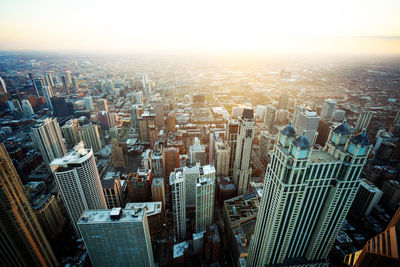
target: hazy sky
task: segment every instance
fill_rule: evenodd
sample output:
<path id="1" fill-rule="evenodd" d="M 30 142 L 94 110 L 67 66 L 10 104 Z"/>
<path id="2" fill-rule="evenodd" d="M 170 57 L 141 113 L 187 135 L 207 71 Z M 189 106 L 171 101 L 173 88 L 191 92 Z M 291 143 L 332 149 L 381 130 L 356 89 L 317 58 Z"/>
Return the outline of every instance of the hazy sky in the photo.
<path id="1" fill-rule="evenodd" d="M 242 51 L 297 52 L 359 52 L 382 53 L 400 53 L 400 0 L 304 0 L 226 1 L 222 0 L 204 1 L 159 1 L 149 0 L 133 1 L 111 0 L 104 1 L 74 0 L 65 1 L 51 0 L 0 0 L 0 50 L 85 50 L 130 51 Z M 369 39 L 364 37 L 386 37 Z"/>

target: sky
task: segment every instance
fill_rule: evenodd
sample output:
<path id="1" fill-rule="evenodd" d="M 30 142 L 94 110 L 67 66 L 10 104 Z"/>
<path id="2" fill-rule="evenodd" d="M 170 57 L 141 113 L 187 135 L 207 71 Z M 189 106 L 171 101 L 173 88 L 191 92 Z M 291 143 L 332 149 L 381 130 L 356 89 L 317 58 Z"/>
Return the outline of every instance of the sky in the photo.
<path id="1" fill-rule="evenodd" d="M 226 52 L 319 53 L 372 53 L 385 54 L 400 53 L 400 0 L 276 0 L 252 1 L 218 0 L 188 1 L 166 0 L 162 1 L 148 0 L 135 1 L 115 0 L 102 1 L 74 0 L 65 1 L 53 0 L 0 0 L 0 50 L 46 50 L 63 51 L 67 50 L 90 51 L 122 51 L 130 52 L 153 51 L 203 51 Z"/>

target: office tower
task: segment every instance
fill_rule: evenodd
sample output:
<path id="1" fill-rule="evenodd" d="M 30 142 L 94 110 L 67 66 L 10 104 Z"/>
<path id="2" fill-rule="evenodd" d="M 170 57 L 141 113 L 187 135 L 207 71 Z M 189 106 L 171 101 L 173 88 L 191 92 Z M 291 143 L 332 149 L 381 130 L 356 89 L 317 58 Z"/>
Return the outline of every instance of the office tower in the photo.
<path id="1" fill-rule="evenodd" d="M 214 161 L 216 172 L 216 176 L 228 176 L 229 174 L 229 163 L 231 151 L 226 141 L 218 140 L 214 143 L 215 151 L 214 155 L 215 153 L 214 159 L 215 157 L 215 163 Z"/>
<path id="2" fill-rule="evenodd" d="M 43 86 L 42 89 L 43 95 L 45 99 L 46 103 L 47 106 L 52 110 L 53 110 L 52 101 L 51 103 L 51 99 L 54 95 L 53 92 L 52 87 L 48 86 Z"/>
<path id="3" fill-rule="evenodd" d="M 182 171 L 178 170 L 175 172 L 171 172 L 169 181 L 171 187 L 172 197 L 173 215 L 174 223 L 175 243 L 186 239 L 186 205 L 185 186 L 185 182 Z"/>
<path id="4" fill-rule="evenodd" d="M 395 180 L 389 180 L 383 184 L 382 191 L 383 193 L 380 201 L 380 205 L 387 207 L 394 204 L 397 205 L 400 201 L 400 185 L 399 181 Z"/>
<path id="5" fill-rule="evenodd" d="M 193 145 L 189 147 L 189 149 L 190 163 L 193 164 L 197 162 L 200 162 L 200 165 L 204 165 L 207 164 L 207 155 L 205 149 L 205 145 L 200 144 L 200 140 L 196 137 L 195 139 L 194 137 Z"/>
<path id="6" fill-rule="evenodd" d="M 100 178 L 93 153 L 93 149 L 85 149 L 83 143 L 79 143 L 67 154 L 63 157 L 54 159 L 50 164 L 56 184 L 60 192 L 69 216 L 76 234 L 80 235 L 77 226 L 77 222 L 84 210 L 93 209 L 106 209 L 106 203 L 101 184 Z"/>
<path id="7" fill-rule="evenodd" d="M 354 132 L 357 132 L 368 128 L 370 122 L 373 115 L 373 112 L 371 111 L 362 111 L 359 116 L 354 129 Z"/>
<path id="8" fill-rule="evenodd" d="M 165 192 L 164 179 L 162 178 L 153 178 L 152 181 L 151 185 L 152 201 L 157 201 L 162 202 L 163 210 L 165 210 Z"/>
<path id="9" fill-rule="evenodd" d="M 174 147 L 165 147 L 167 148 L 163 148 L 162 156 L 162 160 L 164 173 L 164 177 L 166 180 L 166 184 L 170 183 L 169 182 L 170 173 L 174 171 L 176 169 L 174 168 L 179 168 L 180 163 L 179 158 L 179 149 Z"/>
<path id="10" fill-rule="evenodd" d="M 149 133 L 150 129 L 149 131 L 150 126 L 154 126 L 155 124 L 155 115 L 147 112 L 145 112 L 140 117 L 139 116 L 137 121 L 138 123 L 139 138 L 142 142 L 146 142 L 148 143 L 150 142 Z"/>
<path id="11" fill-rule="evenodd" d="M 360 183 L 359 177 L 372 147 L 369 143 L 365 132 L 351 137 L 345 122 L 331 131 L 327 142 L 323 150 L 312 150 L 305 135 L 296 138 L 296 133 L 291 124 L 284 128 L 279 134 L 273 150 L 271 162 L 267 168 L 261 202 L 256 223 L 255 232 L 251 240 L 247 266 L 282 265 L 289 265 L 300 260 L 302 264 L 324 262 L 352 204 Z"/>
<path id="12" fill-rule="evenodd" d="M 22 110 L 23 111 L 21 107 L 20 102 L 19 103 L 18 99 L 11 99 L 13 100 L 8 100 L 7 103 L 9 107 L 11 113 L 20 114 L 22 114 Z"/>
<path id="13" fill-rule="evenodd" d="M 152 150 L 150 149 L 148 149 L 144 151 L 141 156 L 141 164 L 142 168 L 147 169 L 151 169 L 152 157 Z"/>
<path id="14" fill-rule="evenodd" d="M 232 117 L 237 118 L 241 116 L 243 112 L 244 108 L 242 107 L 232 107 Z"/>
<path id="15" fill-rule="evenodd" d="M 334 116 L 336 105 L 337 104 L 335 100 L 330 99 L 326 99 L 323 104 L 321 114 L 321 120 L 327 121 L 328 122 L 332 122 Z"/>
<path id="16" fill-rule="evenodd" d="M 298 125 L 298 121 L 301 113 L 305 112 L 306 110 L 307 112 L 307 108 L 303 105 L 296 105 L 294 109 L 294 111 L 292 120 L 292 124 L 295 129 L 296 129 Z"/>
<path id="17" fill-rule="evenodd" d="M 239 121 L 235 119 L 228 119 L 228 124 L 226 136 L 227 136 L 227 143 L 231 150 L 229 162 L 229 175 L 232 175 L 234 167 L 236 152 L 237 139 L 239 131 Z"/>
<path id="18" fill-rule="evenodd" d="M 99 111 L 98 114 L 98 119 L 99 123 L 104 130 L 108 130 L 115 125 L 112 124 L 111 116 L 109 112 L 105 111 Z"/>
<path id="19" fill-rule="evenodd" d="M 324 120 L 320 119 L 317 130 L 318 134 L 317 136 L 316 143 L 321 146 L 324 146 L 328 139 L 331 129 L 332 126 L 333 128 L 333 124 L 332 122 L 328 122 Z"/>
<path id="20" fill-rule="evenodd" d="M 93 98 L 90 96 L 88 96 L 84 98 L 85 105 L 85 109 L 88 110 L 92 111 L 92 110 L 96 109 L 94 107 Z"/>
<path id="21" fill-rule="evenodd" d="M 107 172 L 103 179 L 102 178 L 101 183 L 107 206 L 109 209 L 113 208 L 122 207 L 126 204 L 123 197 L 123 193 L 121 189 L 121 184 L 119 172 Z"/>
<path id="22" fill-rule="evenodd" d="M 388 266 L 395 267 L 400 265 L 400 230 L 400 208 L 399 208 L 389 223 L 388 227 L 381 233 L 369 240 L 367 242 L 362 249 L 351 254 L 346 255 L 344 259 L 344 266 Z"/>
<path id="23" fill-rule="evenodd" d="M 146 209 L 128 209 L 114 208 L 110 210 L 88 210 L 83 213 L 78 222 L 78 226 L 85 244 L 93 266 L 142 266 L 151 267 L 155 266 L 152 249 Z"/>
<path id="24" fill-rule="evenodd" d="M 169 133 L 170 132 L 174 132 L 176 129 L 176 121 L 175 114 L 173 113 L 169 113 L 167 119 L 167 124 Z"/>
<path id="25" fill-rule="evenodd" d="M 31 104 L 29 101 L 29 100 L 24 99 L 23 101 L 22 99 L 22 109 L 25 115 L 27 116 L 31 116 L 35 114 Z"/>
<path id="26" fill-rule="evenodd" d="M 289 97 L 288 93 L 284 93 L 280 95 L 278 105 L 279 109 L 283 109 L 285 110 L 289 108 Z"/>
<path id="27" fill-rule="evenodd" d="M 61 127 L 61 130 L 66 142 L 67 146 L 70 148 L 71 148 L 77 144 L 80 140 L 78 132 L 79 125 L 78 124 L 78 119 L 69 119 L 71 120 L 67 121 L 65 125 Z"/>
<path id="28" fill-rule="evenodd" d="M 126 168 L 127 161 L 127 157 L 125 156 L 123 151 L 123 147 L 120 146 L 118 140 L 114 139 L 112 139 L 111 143 L 111 147 L 112 161 L 114 168 Z"/>
<path id="29" fill-rule="evenodd" d="M 146 202 L 151 201 L 151 196 L 152 196 L 151 192 L 152 176 L 151 170 L 147 170 L 145 169 L 139 168 L 136 173 L 137 174 L 131 178 L 133 179 L 129 179 L 130 184 L 127 185 L 132 187 L 133 195 L 133 200 L 131 197 L 130 201 L 133 202 Z"/>
<path id="30" fill-rule="evenodd" d="M 107 100 L 105 99 L 98 99 L 97 102 L 97 109 L 100 111 L 108 111 L 108 109 Z"/>
<path id="31" fill-rule="evenodd" d="M 152 168 L 152 172 L 154 177 L 163 177 L 163 170 L 162 153 L 159 152 L 161 151 L 153 150 L 151 168 Z"/>
<path id="32" fill-rule="evenodd" d="M 183 166 L 185 167 L 179 169 L 175 169 L 175 172 L 179 171 L 182 172 L 183 177 L 185 184 L 185 203 L 187 208 L 193 208 L 195 207 L 196 199 L 196 191 L 197 179 L 201 176 L 200 171 L 201 166 L 199 162 L 198 161 L 195 165 L 189 166 Z"/>
<path id="33" fill-rule="evenodd" d="M 71 73 L 70 71 L 66 71 L 65 76 L 66 74 L 65 78 L 66 76 L 66 80 L 68 84 L 72 84 Z"/>
<path id="34" fill-rule="evenodd" d="M 0 93 L 7 93 L 7 89 L 5 81 L 0 77 Z"/>
<path id="35" fill-rule="evenodd" d="M 46 79 L 48 82 L 48 86 L 54 87 L 54 81 L 52 76 L 51 73 L 47 73 L 46 75 Z"/>
<path id="36" fill-rule="evenodd" d="M 164 108 L 162 104 L 160 103 L 155 103 L 154 107 L 155 119 L 155 125 L 160 128 L 164 126 Z"/>
<path id="37" fill-rule="evenodd" d="M 62 213 L 62 205 L 59 201 L 58 197 L 56 195 L 48 194 L 42 194 L 33 200 L 31 204 L 33 212 L 34 212 L 40 224 L 41 225 L 46 236 L 52 239 L 56 238 L 60 233 L 64 226 L 66 219 Z"/>
<path id="38" fill-rule="evenodd" d="M 364 216 L 368 216 L 372 210 L 373 207 L 378 204 L 382 196 L 382 191 L 370 182 L 364 179 L 361 179 L 360 186 L 355 197 L 349 212 L 354 218 L 360 218 Z"/>
<path id="39" fill-rule="evenodd" d="M 67 153 L 59 125 L 55 118 L 46 118 L 46 119 L 38 121 L 36 125 L 32 127 L 33 139 L 34 142 L 37 146 L 40 151 L 46 167 L 49 168 L 49 163 L 53 160 L 62 157 Z"/>
<path id="40" fill-rule="evenodd" d="M 67 95 L 69 95 L 70 94 L 69 87 L 66 76 L 63 75 L 60 77 L 62 82 L 64 94 Z"/>
<path id="41" fill-rule="evenodd" d="M 256 108 L 256 114 L 257 118 L 263 121 L 264 121 L 265 111 L 266 113 L 266 107 L 262 105 L 257 105 Z"/>
<path id="42" fill-rule="evenodd" d="M 269 131 L 261 131 L 259 138 L 259 149 L 258 154 L 260 158 L 261 159 L 266 162 L 268 161 L 268 155 L 270 150 L 272 146 L 273 141 L 275 138 L 274 134 L 273 136 Z"/>
<path id="43" fill-rule="evenodd" d="M 234 168 L 233 173 L 233 179 L 237 188 L 239 195 L 247 193 L 248 186 L 250 178 L 252 173 L 252 169 L 250 166 L 250 158 L 252 150 L 252 144 L 254 136 L 255 124 L 253 110 L 249 109 L 245 109 L 242 116 L 240 120 L 239 132 L 237 138 L 237 142 L 235 160 Z"/>
<path id="44" fill-rule="evenodd" d="M 212 165 L 202 166 L 201 178 L 200 176 L 197 180 L 195 199 L 195 209 L 196 215 L 195 220 L 195 227 L 196 233 L 198 233 L 206 230 L 206 227 L 212 224 L 213 220 L 214 209 L 215 187 L 215 170 Z"/>
<path id="45" fill-rule="evenodd" d="M 162 203 L 160 202 L 137 202 L 133 203 L 127 203 L 125 209 L 130 209 L 137 210 L 141 209 L 146 210 L 146 212 L 148 224 L 151 240 L 153 242 L 157 242 L 160 238 L 162 231 L 163 218 L 162 217 L 163 213 L 162 208 Z"/>
<path id="46" fill-rule="evenodd" d="M 136 93 L 136 104 L 143 105 L 143 93 L 144 92 L 140 91 Z"/>
<path id="47" fill-rule="evenodd" d="M 67 117 L 72 114 L 73 114 L 73 107 L 72 109 L 68 107 L 68 103 L 66 101 L 65 97 L 53 97 L 52 96 L 51 101 L 53 108 L 53 115 L 56 117 Z"/>
<path id="48" fill-rule="evenodd" d="M 33 79 L 32 81 L 36 94 L 38 97 L 43 96 L 43 92 L 42 87 L 44 86 L 43 83 L 42 79 Z"/>
<path id="49" fill-rule="evenodd" d="M 26 197 L 24 187 L 12 162 L 3 144 L 0 144 L 0 210 L 1 214 L 0 219 L 0 242 L 1 246 L 0 251 L 0 259 L 1 265 L 8 266 L 57 266 L 58 264 L 56 259 L 39 222 L 34 214 Z"/>
<path id="50" fill-rule="evenodd" d="M 344 120 L 345 116 L 345 111 L 341 109 L 336 109 L 334 114 L 333 121 L 338 122 L 342 122 Z"/>
<path id="51" fill-rule="evenodd" d="M 74 77 L 73 76 L 72 81 L 73 88 L 75 92 L 79 90 L 79 83 L 76 77 Z"/>
<path id="52" fill-rule="evenodd" d="M 298 120 L 297 127 L 295 127 L 296 132 L 300 134 L 305 133 L 309 142 L 309 144 L 310 144 L 312 148 L 314 146 L 317 139 L 318 131 L 317 133 L 320 117 L 316 114 L 318 113 L 310 111 L 307 111 L 300 113 Z"/>
<path id="53" fill-rule="evenodd" d="M 277 110 L 276 114 L 276 118 L 275 122 L 276 124 L 280 124 L 280 125 L 284 123 L 286 123 L 288 116 L 288 110 L 280 109 L 278 110 Z"/>
<path id="54" fill-rule="evenodd" d="M 101 142 L 98 130 L 98 126 L 95 124 L 88 124 L 79 128 L 78 132 L 79 138 L 80 140 L 84 142 L 86 148 L 92 148 L 94 153 L 95 153 L 99 152 L 102 148 Z"/>

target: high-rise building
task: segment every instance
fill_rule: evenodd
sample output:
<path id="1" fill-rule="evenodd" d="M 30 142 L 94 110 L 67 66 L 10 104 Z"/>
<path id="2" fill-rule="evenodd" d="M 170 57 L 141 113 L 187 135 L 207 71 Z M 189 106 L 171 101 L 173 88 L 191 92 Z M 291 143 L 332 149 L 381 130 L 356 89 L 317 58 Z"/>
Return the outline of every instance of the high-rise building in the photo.
<path id="1" fill-rule="evenodd" d="M 72 119 L 68 121 L 67 121 L 65 125 L 61 127 L 62 133 L 65 139 L 66 143 L 69 148 L 71 148 L 77 144 L 80 140 L 78 132 L 79 125 L 78 123 L 78 119 Z"/>
<path id="2" fill-rule="evenodd" d="M 91 111 L 95 109 L 94 107 L 93 98 L 90 96 L 88 96 L 84 98 L 85 108 L 86 110 L 90 110 Z"/>
<path id="3" fill-rule="evenodd" d="M 175 147 L 165 147 L 167 148 L 163 148 L 162 157 L 162 161 L 164 173 L 164 176 L 166 180 L 165 183 L 169 185 L 169 181 L 170 173 L 174 172 L 175 168 L 179 168 L 180 164 L 179 157 L 179 149 Z"/>
<path id="4" fill-rule="evenodd" d="M 373 115 L 373 112 L 371 111 L 362 111 L 359 115 L 359 116 L 354 129 L 354 132 L 357 132 L 368 128 L 370 122 Z"/>
<path id="5" fill-rule="evenodd" d="M 53 108 L 53 115 L 56 117 L 67 117 L 72 114 L 73 114 L 73 107 L 71 102 L 69 107 L 69 103 L 67 102 L 65 97 L 57 97 L 53 96 L 51 99 L 52 104 Z"/>
<path id="6" fill-rule="evenodd" d="M 61 158 L 54 159 L 50 164 L 51 169 L 58 188 L 61 193 L 62 198 L 68 214 L 71 220 L 75 232 L 79 235 L 77 223 L 84 210 L 95 209 L 106 209 L 107 207 L 101 184 L 100 178 L 93 153 L 93 149 L 85 149 L 83 143 L 78 143 L 73 150 Z"/>
<path id="7" fill-rule="evenodd" d="M 104 177 L 101 181 L 102 187 L 106 202 L 107 206 L 109 209 L 113 208 L 122 207 L 126 204 L 125 203 L 122 190 L 121 189 L 121 182 L 119 172 L 107 172 Z"/>
<path id="8" fill-rule="evenodd" d="M 163 177 L 164 174 L 163 169 L 163 165 L 162 154 L 161 152 L 157 150 L 153 150 L 151 167 L 152 171 L 154 177 Z"/>
<path id="9" fill-rule="evenodd" d="M 45 98 L 46 104 L 52 111 L 53 109 L 53 108 L 52 104 L 51 99 L 54 95 L 52 87 L 48 86 L 42 86 L 42 90 L 44 98 Z"/>
<path id="10" fill-rule="evenodd" d="M 216 172 L 216 176 L 228 176 L 229 174 L 229 163 L 231 151 L 229 146 L 227 142 L 222 140 L 218 140 L 214 143 L 215 151 L 214 155 L 215 153 L 214 159 L 215 157 L 215 163 L 214 161 Z"/>
<path id="11" fill-rule="evenodd" d="M 316 141 L 317 144 L 323 147 L 326 143 L 328 139 L 330 131 L 331 131 L 331 127 L 333 127 L 333 123 L 332 122 L 328 122 L 324 120 L 321 119 L 319 122 L 317 131 L 318 133 Z"/>
<path id="12" fill-rule="evenodd" d="M 279 109 L 283 109 L 285 110 L 289 108 L 289 97 L 288 93 L 284 93 L 280 95 L 278 105 Z"/>
<path id="13" fill-rule="evenodd" d="M 155 115 L 153 114 L 147 113 L 143 113 L 141 117 L 138 117 L 138 121 L 139 139 L 143 142 L 150 142 L 150 134 L 149 136 L 150 129 L 149 131 L 150 126 L 154 126 L 155 124 Z"/>
<path id="14" fill-rule="evenodd" d="M 169 133 L 170 132 L 174 132 L 176 128 L 176 118 L 174 113 L 169 113 L 167 119 L 167 124 Z"/>
<path id="15" fill-rule="evenodd" d="M 256 115 L 258 119 L 264 121 L 265 111 L 266 113 L 266 107 L 262 105 L 257 105 L 256 108 Z"/>
<path id="16" fill-rule="evenodd" d="M 254 235 L 251 240 L 247 266 L 282 265 L 316 263 L 324 262 L 344 221 L 359 187 L 360 181 L 359 177 L 372 147 L 369 143 L 365 132 L 352 136 L 344 123 L 331 131 L 328 141 L 323 150 L 312 150 L 305 135 L 296 138 L 296 133 L 291 124 L 284 128 L 279 134 L 273 150 L 271 162 L 267 168 L 260 207 L 258 212 Z"/>
<path id="17" fill-rule="evenodd" d="M 72 77 L 72 85 L 75 92 L 79 90 L 79 83 L 76 77 Z"/>
<path id="18" fill-rule="evenodd" d="M 106 99 L 98 99 L 97 102 L 97 107 L 98 111 L 108 111 L 107 99 L 106 101 Z"/>
<path id="19" fill-rule="evenodd" d="M 306 105 L 296 105 L 294 109 L 293 117 L 292 120 L 292 124 L 295 129 L 297 128 L 300 115 L 302 113 L 308 110 L 307 109 L 305 106 Z"/>
<path id="20" fill-rule="evenodd" d="M 60 77 L 62 82 L 64 94 L 67 95 L 71 94 L 70 93 L 69 88 L 69 84 L 68 84 L 66 76 L 63 75 Z"/>
<path id="21" fill-rule="evenodd" d="M 102 148 L 101 142 L 98 130 L 98 126 L 95 124 L 87 124 L 78 129 L 78 133 L 80 140 L 84 142 L 86 148 L 92 148 L 94 153 L 95 153 L 99 152 Z"/>
<path id="22" fill-rule="evenodd" d="M 175 172 L 171 172 L 170 176 L 169 181 L 171 188 L 172 195 L 173 217 L 174 223 L 175 243 L 186 239 L 186 205 L 185 186 L 185 182 L 182 171 L 178 170 Z"/>
<path id="23" fill-rule="evenodd" d="M 382 191 L 383 193 L 381 198 L 380 203 L 382 206 L 387 207 L 394 204 L 397 205 L 400 201 L 400 182 L 396 180 L 389 180 L 383 184 Z"/>
<path id="24" fill-rule="evenodd" d="M 288 116 L 288 110 L 282 109 L 278 109 L 280 110 L 277 110 L 276 114 L 276 118 L 275 123 L 279 125 L 282 125 L 287 122 Z"/>
<path id="25" fill-rule="evenodd" d="M 151 243 L 147 214 L 146 209 L 142 208 L 136 209 L 128 209 L 114 208 L 110 210 L 88 210 L 83 213 L 78 222 L 78 226 L 90 257 L 93 266 L 138 266 L 155 267 Z"/>
<path id="26" fill-rule="evenodd" d="M 42 79 L 33 79 L 32 81 L 36 94 L 38 97 L 43 96 L 43 92 L 42 87 L 44 86 L 43 83 Z"/>
<path id="27" fill-rule="evenodd" d="M 51 247 L 48 242 L 40 224 L 31 208 L 30 204 L 26 197 L 24 188 L 19 176 L 3 144 L 0 144 L 0 230 L 1 233 L 0 238 L 0 259 L 1 265 L 6 266 L 59 266 Z"/>
<path id="28" fill-rule="evenodd" d="M 216 180 L 215 177 L 215 168 L 211 165 L 209 165 L 200 167 L 200 176 L 197 180 L 196 188 L 195 201 L 195 209 L 196 213 L 195 222 L 195 229 L 197 233 L 201 232 L 206 230 L 206 227 L 212 224 L 214 211 L 215 185 Z"/>
<path id="29" fill-rule="evenodd" d="M 99 123 L 104 130 L 108 130 L 114 126 L 113 121 L 109 112 L 105 111 L 99 111 L 98 114 L 98 119 Z"/>
<path id="30" fill-rule="evenodd" d="M 72 84 L 71 73 L 70 71 L 66 71 L 65 76 L 66 74 L 66 80 L 68 84 Z"/>
<path id="31" fill-rule="evenodd" d="M 20 114 L 22 114 L 23 110 L 22 109 L 19 101 L 17 100 L 19 99 L 10 99 L 12 100 L 8 100 L 7 103 L 9 107 L 11 113 Z"/>
<path id="32" fill-rule="evenodd" d="M 147 170 L 145 169 L 139 168 L 136 173 L 136 176 L 133 176 L 132 179 L 128 179 L 129 181 L 128 186 L 132 188 L 133 194 L 131 194 L 131 196 L 133 195 L 133 198 L 130 198 L 130 201 L 135 202 L 146 202 L 151 201 L 152 193 L 151 195 L 151 190 L 152 178 L 153 178 L 151 170 Z"/>
<path id="33" fill-rule="evenodd" d="M 239 131 L 239 121 L 235 119 L 229 119 L 228 121 L 227 134 L 226 132 L 227 140 L 228 144 L 231 150 L 229 162 L 229 175 L 232 175 L 233 173 L 234 166 L 235 162 L 236 151 L 237 139 Z"/>
<path id="34" fill-rule="evenodd" d="M 47 73 L 46 76 L 46 80 L 48 81 L 48 85 L 52 87 L 54 87 L 54 81 L 52 76 L 51 73 Z"/>
<path id="35" fill-rule="evenodd" d="M 269 152 L 272 147 L 275 136 L 273 135 L 268 131 L 261 131 L 259 138 L 259 147 L 258 154 L 260 158 L 261 159 L 266 162 L 268 161 L 268 158 Z"/>
<path id="36" fill-rule="evenodd" d="M 181 169 L 175 169 L 175 173 L 177 170 L 182 171 L 185 184 L 185 204 L 187 208 L 191 208 L 195 207 L 196 201 L 196 192 L 197 180 L 200 176 L 200 170 L 201 166 L 199 162 L 198 161 L 195 165 L 189 166 L 185 166 Z"/>
<path id="37" fill-rule="evenodd" d="M 239 195 L 247 193 L 249 181 L 252 173 L 252 169 L 250 166 L 250 158 L 252 150 L 252 143 L 254 138 L 255 124 L 253 110 L 249 109 L 244 109 L 242 117 L 240 119 L 240 123 L 239 132 L 237 138 L 236 151 L 234 168 L 233 173 L 233 179 L 237 189 Z"/>
<path id="38" fill-rule="evenodd" d="M 341 122 L 343 121 L 345 117 L 345 112 L 346 114 L 345 110 L 340 109 L 336 109 L 334 114 L 333 121 L 337 122 Z"/>
<path id="39" fill-rule="evenodd" d="M 295 127 L 296 132 L 300 134 L 304 133 L 306 135 L 310 145 L 313 147 L 314 146 L 317 139 L 318 131 L 317 133 L 320 117 L 316 114 L 318 113 L 310 111 L 306 111 L 301 113 L 300 114 L 298 120 L 297 127 Z"/>
<path id="40" fill-rule="evenodd" d="M 264 119 L 264 124 L 267 128 L 272 130 L 275 124 L 277 110 L 276 112 L 276 107 L 271 104 L 270 104 L 266 106 L 266 109 Z"/>
<path id="41" fill-rule="evenodd" d="M 136 104 L 144 105 L 143 104 L 143 93 L 144 92 L 140 91 L 136 93 Z"/>
<path id="42" fill-rule="evenodd" d="M 370 182 L 364 179 L 361 179 L 361 183 L 353 202 L 349 213 L 355 217 L 353 218 L 360 218 L 364 216 L 368 216 L 372 210 L 373 207 L 378 204 L 382 196 L 382 191 Z"/>
<path id="43" fill-rule="evenodd" d="M 336 105 L 337 104 L 335 100 L 330 99 L 326 99 L 323 104 L 321 114 L 321 119 L 326 121 L 328 122 L 332 122 L 334 116 Z"/>
<path id="44" fill-rule="evenodd" d="M 198 138 L 194 138 L 194 140 L 193 145 L 189 147 L 189 149 L 190 163 L 193 164 L 197 162 L 200 162 L 200 165 L 204 165 L 207 164 L 207 155 L 205 149 L 205 145 L 200 144 L 200 140 Z"/>
<path id="45" fill-rule="evenodd" d="M 127 164 L 127 158 L 124 154 L 123 147 L 120 146 L 118 140 L 116 139 L 112 139 L 111 144 L 111 151 L 112 161 L 114 168 L 125 168 Z"/>
<path id="46" fill-rule="evenodd" d="M 164 126 L 164 108 L 162 104 L 160 103 L 155 103 L 154 107 L 155 117 L 155 125 L 160 128 Z"/>
<path id="47" fill-rule="evenodd" d="M 0 77 L 0 93 L 7 93 L 7 89 L 5 81 Z"/>
<path id="48" fill-rule="evenodd" d="M 163 210 L 165 210 L 165 192 L 164 179 L 162 178 L 153 178 L 152 181 L 151 185 L 152 201 L 158 201 L 162 202 Z"/>
<path id="49" fill-rule="evenodd" d="M 36 125 L 32 127 L 32 135 L 34 143 L 35 143 L 40 151 L 46 167 L 49 168 L 49 163 L 53 160 L 62 157 L 67 153 L 59 125 L 55 118 L 47 118 L 39 121 Z"/>
<path id="50" fill-rule="evenodd" d="M 24 99 L 23 101 L 22 99 L 22 109 L 25 115 L 27 116 L 31 116 L 35 114 L 31 104 L 29 101 L 29 100 Z"/>

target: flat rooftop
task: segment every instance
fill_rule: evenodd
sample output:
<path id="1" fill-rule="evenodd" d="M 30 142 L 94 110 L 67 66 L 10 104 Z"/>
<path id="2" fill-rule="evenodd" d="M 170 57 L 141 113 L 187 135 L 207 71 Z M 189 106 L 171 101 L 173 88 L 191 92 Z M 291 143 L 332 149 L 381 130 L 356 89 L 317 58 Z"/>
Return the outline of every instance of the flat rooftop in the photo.
<path id="1" fill-rule="evenodd" d="M 127 203 L 125 207 L 125 210 L 130 209 L 137 210 L 141 209 L 145 209 L 148 217 L 153 215 L 160 214 L 162 210 L 162 202 L 160 201 L 158 202 L 143 202 Z"/>
<path id="2" fill-rule="evenodd" d="M 88 210 L 83 213 L 78 222 L 78 224 L 102 223 L 106 223 L 129 222 L 140 222 L 143 220 L 143 216 L 145 211 L 144 209 L 139 210 L 131 209 L 122 209 L 121 212 L 120 218 L 115 220 L 112 220 L 110 216 L 112 211 L 112 209 L 108 210 Z"/>
<path id="3" fill-rule="evenodd" d="M 81 145 L 81 143 L 77 145 L 69 152 L 68 152 L 64 157 L 55 159 L 48 165 L 57 166 L 61 166 L 71 164 L 80 164 L 88 159 L 93 153 L 91 153 L 91 149 L 88 149 L 84 148 L 83 143 Z"/>
<path id="4" fill-rule="evenodd" d="M 320 162 L 333 161 L 337 161 L 337 159 L 335 158 L 330 154 L 326 151 L 322 150 L 313 150 L 311 156 L 311 162 Z"/>
<path id="5" fill-rule="evenodd" d="M 175 245 L 174 244 L 173 253 L 173 257 L 174 259 L 180 257 L 184 255 L 185 250 L 189 248 L 189 243 L 186 241 L 179 243 Z"/>
<path id="6" fill-rule="evenodd" d="M 224 210 L 225 208 L 228 216 L 232 228 L 237 225 L 240 225 L 240 222 L 247 221 L 253 219 L 255 220 L 257 215 L 260 202 L 260 198 L 257 193 L 253 192 L 252 193 L 235 197 L 224 202 Z"/>

